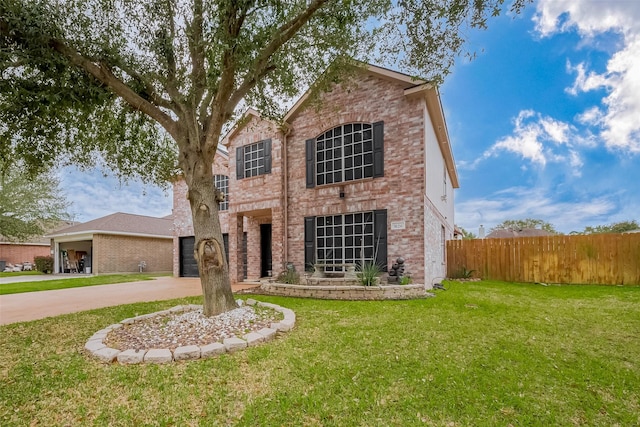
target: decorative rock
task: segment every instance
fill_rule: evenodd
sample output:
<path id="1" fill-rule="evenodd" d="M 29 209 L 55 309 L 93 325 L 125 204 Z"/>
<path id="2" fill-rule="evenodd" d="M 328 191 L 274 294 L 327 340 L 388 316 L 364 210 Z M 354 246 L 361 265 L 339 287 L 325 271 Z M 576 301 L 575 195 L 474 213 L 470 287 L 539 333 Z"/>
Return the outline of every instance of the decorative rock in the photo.
<path id="1" fill-rule="evenodd" d="M 295 314 L 292 310 L 286 309 L 275 304 L 259 302 L 253 299 L 249 299 L 245 302 L 238 300 L 240 308 L 221 315 L 222 321 L 218 318 L 206 318 L 202 321 L 211 320 L 225 329 L 235 322 L 250 322 L 255 313 L 249 306 L 257 305 L 273 309 L 283 314 L 284 320 L 272 323 L 270 328 L 264 327 L 258 331 L 250 332 L 244 336 L 244 340 L 236 337 L 224 338 L 223 343 L 215 342 L 204 346 L 192 345 L 185 345 L 176 348 L 173 352 L 167 348 L 156 348 L 148 350 L 139 350 L 129 349 L 124 351 L 107 347 L 104 342 L 109 333 L 116 329 L 141 321 L 159 316 L 181 313 L 177 318 L 195 315 L 194 319 L 189 318 L 188 321 L 197 320 L 197 316 L 202 316 L 202 306 L 193 304 L 175 306 L 170 309 L 125 319 L 119 323 L 110 325 L 103 329 L 96 332 L 85 344 L 85 349 L 102 361 L 110 363 L 117 359 L 120 364 L 157 363 L 167 363 L 180 360 L 191 360 L 210 357 L 227 352 L 234 352 L 273 339 L 279 331 L 287 331 L 293 328 L 295 323 Z M 262 326 L 267 322 L 262 321 Z M 179 342 L 174 339 L 173 343 Z M 147 325 L 143 324 L 134 327 Z"/>
<path id="2" fill-rule="evenodd" d="M 120 350 L 115 349 L 107 347 L 105 347 L 100 349 L 93 352 L 93 355 L 99 359 L 104 362 L 110 363 L 114 361 L 119 353 L 120 353 Z"/>
<path id="3" fill-rule="evenodd" d="M 116 323 L 118 324 L 114 324 L 110 325 L 106 328 L 104 329 L 109 331 L 114 330 L 120 328 L 123 326 L 121 323 Z"/>
<path id="4" fill-rule="evenodd" d="M 139 350 L 130 349 L 120 352 L 117 356 L 117 361 L 121 364 L 138 364 L 143 362 L 144 357 L 147 352 L 146 350 Z"/>
<path id="5" fill-rule="evenodd" d="M 92 353 L 96 351 L 106 347 L 106 345 L 101 341 L 103 340 L 88 340 L 84 347 L 87 351 L 93 352 Z"/>
<path id="6" fill-rule="evenodd" d="M 215 355 L 224 354 L 226 351 L 226 346 L 220 343 L 213 343 L 201 347 L 201 358 L 207 358 L 211 357 Z"/>
<path id="7" fill-rule="evenodd" d="M 144 356 L 144 362 L 149 363 L 168 363 L 172 361 L 173 357 L 171 351 L 168 349 L 150 349 Z"/>
<path id="8" fill-rule="evenodd" d="M 252 332 L 247 334 L 243 337 L 246 341 L 247 342 L 247 346 L 250 347 L 255 346 L 264 341 L 265 341 L 265 337 L 263 335 L 256 333 Z"/>
<path id="9" fill-rule="evenodd" d="M 247 347 L 247 342 L 241 339 L 237 338 L 226 338 L 222 341 L 227 351 L 230 353 L 243 349 Z"/>
<path id="10" fill-rule="evenodd" d="M 97 332 L 88 339 L 90 340 L 103 340 L 106 338 L 107 334 L 106 332 Z"/>
<path id="11" fill-rule="evenodd" d="M 174 360 L 178 361 L 179 360 L 191 360 L 200 358 L 201 354 L 201 350 L 199 346 L 195 345 L 188 345 L 186 346 L 182 346 L 175 349 L 173 353 Z"/>
<path id="12" fill-rule="evenodd" d="M 275 329 L 268 328 L 264 328 L 256 332 L 259 334 L 263 336 L 266 342 L 276 337 L 277 330 Z"/>
<path id="13" fill-rule="evenodd" d="M 275 304 L 263 302 L 258 302 L 258 305 L 264 307 L 270 308 L 280 312 L 284 309 L 283 308 Z"/>

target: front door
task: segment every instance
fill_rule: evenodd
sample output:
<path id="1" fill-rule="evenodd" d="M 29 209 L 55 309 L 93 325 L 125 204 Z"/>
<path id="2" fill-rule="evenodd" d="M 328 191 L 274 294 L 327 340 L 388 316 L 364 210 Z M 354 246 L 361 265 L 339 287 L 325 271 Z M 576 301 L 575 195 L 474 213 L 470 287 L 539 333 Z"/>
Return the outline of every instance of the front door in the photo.
<path id="1" fill-rule="evenodd" d="M 271 249 L 272 243 L 272 224 L 261 224 L 260 229 L 261 237 L 260 235 L 261 249 L 261 277 L 266 277 L 272 274 L 272 253 Z"/>

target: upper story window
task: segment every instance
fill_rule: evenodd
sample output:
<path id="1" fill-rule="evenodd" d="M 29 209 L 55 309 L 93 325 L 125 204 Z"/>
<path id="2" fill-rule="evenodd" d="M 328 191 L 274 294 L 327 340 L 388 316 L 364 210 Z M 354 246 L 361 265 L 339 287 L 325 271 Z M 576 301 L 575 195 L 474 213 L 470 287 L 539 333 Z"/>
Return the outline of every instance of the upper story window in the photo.
<path id="1" fill-rule="evenodd" d="M 380 177 L 384 175 L 383 121 L 371 124 L 365 123 L 353 123 L 341 125 L 329 130 L 317 137 L 306 141 L 306 179 L 308 188 L 321 185 L 344 182 L 374 177 Z"/>
<path id="2" fill-rule="evenodd" d="M 223 211 L 224 210 L 228 210 L 229 206 L 228 198 L 229 190 L 229 177 L 225 175 L 214 175 L 214 184 L 216 188 L 222 192 L 225 196 L 225 200 L 219 204 L 219 210 Z"/>
<path id="3" fill-rule="evenodd" d="M 236 148 L 236 167 L 237 179 L 241 179 L 271 173 L 271 139 L 267 139 L 248 145 Z"/>

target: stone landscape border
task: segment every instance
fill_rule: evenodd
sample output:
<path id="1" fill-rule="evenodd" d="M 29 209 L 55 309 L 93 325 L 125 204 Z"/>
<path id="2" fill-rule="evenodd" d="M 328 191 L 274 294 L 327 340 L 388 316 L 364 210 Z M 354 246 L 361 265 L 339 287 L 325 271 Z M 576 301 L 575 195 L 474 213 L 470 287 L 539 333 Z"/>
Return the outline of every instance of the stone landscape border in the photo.
<path id="1" fill-rule="evenodd" d="M 131 324 L 153 317 L 202 309 L 202 305 L 178 305 L 170 309 L 126 319 L 98 331 L 88 339 L 84 347 L 91 355 L 104 362 L 109 363 L 116 361 L 121 364 L 160 363 L 168 363 L 176 361 L 204 359 L 225 353 L 232 353 L 273 339 L 278 332 L 286 332 L 291 330 L 295 324 L 296 317 L 293 311 L 275 304 L 257 301 L 253 299 L 247 299 L 246 304 L 250 306 L 256 305 L 269 308 L 282 313 L 284 317 L 281 321 L 272 323 L 270 328 L 264 328 L 256 332 L 251 332 L 240 338 L 225 338 L 222 343 L 216 342 L 202 346 L 190 345 L 178 347 L 174 350 L 162 349 L 137 350 L 133 349 L 120 350 L 108 347 L 104 341 L 110 331 L 120 328 L 127 324 Z"/>
<path id="2" fill-rule="evenodd" d="M 322 299 L 345 300 L 398 300 L 424 298 L 433 295 L 426 292 L 425 286 L 421 284 L 364 286 L 360 285 L 298 285 L 279 283 L 262 283 L 260 290 L 266 294 L 273 295 Z"/>

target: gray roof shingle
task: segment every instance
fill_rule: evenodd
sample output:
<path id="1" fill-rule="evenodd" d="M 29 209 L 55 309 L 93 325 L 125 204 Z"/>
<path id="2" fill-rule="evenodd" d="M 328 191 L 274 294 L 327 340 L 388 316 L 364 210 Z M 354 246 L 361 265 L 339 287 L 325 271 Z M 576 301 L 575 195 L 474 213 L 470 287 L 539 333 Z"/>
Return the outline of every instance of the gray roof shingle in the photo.
<path id="1" fill-rule="evenodd" d="M 118 212 L 97 219 L 62 229 L 48 235 L 47 237 L 54 237 L 66 235 L 87 233 L 92 232 L 102 234 L 120 234 L 143 235 L 166 237 L 172 237 L 172 228 L 173 222 L 171 218 L 167 217 L 161 218 L 139 215 Z"/>

